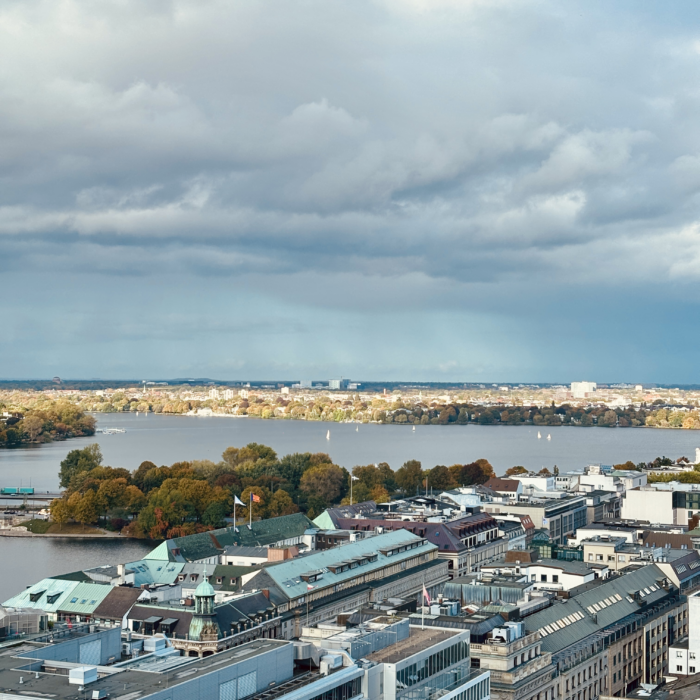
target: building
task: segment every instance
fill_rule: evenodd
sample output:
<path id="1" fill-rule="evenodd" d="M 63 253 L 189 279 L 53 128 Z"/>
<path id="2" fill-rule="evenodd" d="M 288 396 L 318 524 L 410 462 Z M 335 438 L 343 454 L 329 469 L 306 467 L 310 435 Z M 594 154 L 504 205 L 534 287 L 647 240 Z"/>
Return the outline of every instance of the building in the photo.
<path id="1" fill-rule="evenodd" d="M 438 548 L 439 558 L 447 562 L 451 578 L 460 576 L 465 573 L 477 571 L 482 564 L 492 561 L 501 556 L 508 550 L 508 540 L 499 536 L 499 523 L 490 515 L 483 513 L 461 517 L 445 522 L 430 522 L 423 515 L 421 520 L 410 520 L 396 519 L 375 513 L 370 517 L 334 517 L 339 529 L 368 533 L 380 533 L 392 531 L 407 531 L 424 538 Z"/>
<path id="2" fill-rule="evenodd" d="M 694 492 L 688 492 L 659 488 L 660 483 L 636 489 L 629 490 L 625 493 L 621 508 L 621 516 L 623 520 L 642 521 L 670 525 L 679 525 L 687 527 L 689 518 L 700 511 L 700 489 Z"/>
<path id="3" fill-rule="evenodd" d="M 472 668 L 470 654 L 469 631 L 436 628 L 422 629 L 412 625 L 409 638 L 368 655 L 363 684 L 363 691 L 366 698 L 388 700 L 430 700 L 438 696 L 443 700 L 488 700 L 490 696 L 490 672 Z"/>
<path id="4" fill-rule="evenodd" d="M 578 399 L 587 398 L 595 392 L 597 388 L 597 384 L 594 382 L 587 382 L 583 381 L 581 382 L 572 382 L 570 386 L 572 398 Z"/>
<path id="5" fill-rule="evenodd" d="M 329 390 L 344 390 L 348 388 L 349 380 L 345 379 L 331 379 L 329 382 Z"/>
<path id="6" fill-rule="evenodd" d="M 556 477 L 552 475 L 540 475 L 532 473 L 513 475 L 512 479 L 520 481 L 523 486 L 523 491 L 527 494 L 531 494 L 534 492 L 546 492 L 555 490 Z"/>
<path id="7" fill-rule="evenodd" d="M 275 549 L 266 547 L 248 547 L 233 545 L 224 547 L 223 552 L 220 556 L 220 563 L 224 565 L 242 566 L 250 566 L 259 565 L 265 563 L 269 560 L 269 554 Z M 280 557 L 281 560 L 286 557 Z"/>
<path id="8" fill-rule="evenodd" d="M 218 564 L 226 546 L 266 547 L 282 547 L 296 545 L 312 551 L 315 547 L 315 525 L 302 513 L 295 514 L 253 522 L 251 526 L 229 527 L 166 540 L 149 553 L 144 559 L 173 562 L 196 562 L 210 564 Z"/>
<path id="9" fill-rule="evenodd" d="M 513 576 L 518 580 L 532 584 L 532 590 L 550 591 L 554 592 L 570 590 L 599 578 L 603 579 L 607 578 L 610 572 L 607 566 L 594 564 L 590 566 L 585 562 L 573 560 L 538 559 L 533 561 L 512 561 L 512 554 L 509 561 L 503 560 L 480 567 L 484 580 L 502 575 Z"/>
<path id="10" fill-rule="evenodd" d="M 511 479 L 492 477 L 484 484 L 484 488 L 488 488 L 510 501 L 517 501 L 523 492 L 523 482 L 516 479 Z"/>
<path id="11" fill-rule="evenodd" d="M 532 498 L 515 503 L 506 505 L 484 504 L 483 509 L 488 513 L 499 513 L 503 512 L 529 516 L 537 530 L 543 528 L 549 530 L 551 541 L 555 544 L 564 544 L 569 536 L 574 535 L 577 529 L 587 524 L 587 504 L 584 496 L 566 496 L 559 499 L 538 499 Z"/>
<path id="12" fill-rule="evenodd" d="M 26 644 L 0 657 L 0 680 L 5 700 L 36 697 L 69 700 L 89 694 L 94 698 L 117 698 L 132 693 L 142 699 L 155 700 L 230 700 L 247 697 L 253 698 L 272 687 L 279 688 L 283 683 L 292 680 L 294 671 L 294 648 L 291 643 L 278 640 L 263 640 L 203 658 L 185 658 L 167 647 L 159 647 L 156 652 L 118 664 L 121 653 L 120 632 L 116 630 L 77 637 L 55 644 L 36 646 Z M 25 673 L 16 673 L 18 666 L 27 669 Z"/>
<path id="13" fill-rule="evenodd" d="M 26 610 L 14 608 L 6 608 L 0 605 L 0 642 L 6 641 L 15 637 L 33 635 L 49 629 L 48 616 L 44 613 L 35 609 Z"/>
<path id="14" fill-rule="evenodd" d="M 647 472 L 628 470 L 615 470 L 604 468 L 600 465 L 590 465 L 585 468 L 584 473 L 578 477 L 578 491 L 608 491 L 623 494 L 629 490 L 646 486 L 647 482 Z"/>
<path id="15" fill-rule="evenodd" d="M 556 682 L 551 653 L 542 650 L 540 634 L 536 631 L 526 635 L 523 623 L 507 623 L 501 627 L 495 627 L 481 643 L 470 643 L 470 649 L 473 667 L 490 670 L 491 695 L 494 700 L 534 700 L 553 699 Z"/>
<path id="16" fill-rule="evenodd" d="M 625 695 L 643 683 L 658 684 L 669 671 L 668 651 L 670 646 L 688 634 L 687 601 L 656 565 L 649 564 L 626 574 L 571 590 L 567 601 L 553 605 L 524 619 L 527 632 L 539 630 L 543 638 L 542 647 L 553 654 L 553 662 L 560 670 L 560 696 L 566 698 L 584 689 L 583 676 L 589 693 L 592 685 L 594 694 Z M 588 677 L 588 667 L 595 661 L 599 669 L 598 677 Z M 586 673 L 578 676 L 585 669 Z"/>
<path id="17" fill-rule="evenodd" d="M 289 637 L 299 636 L 302 623 L 307 626 L 370 602 L 395 598 L 416 596 L 424 586 L 430 591 L 449 579 L 447 562 L 438 559 L 438 548 L 426 539 L 405 530 L 400 530 L 356 541 L 341 547 L 314 553 L 260 569 L 244 584 L 243 590 L 268 590 L 271 598 L 280 601 L 277 606 L 279 613 L 288 614 L 295 620 L 294 629 L 288 632 Z"/>
<path id="18" fill-rule="evenodd" d="M 620 518 L 621 497 L 618 493 L 598 490 L 585 492 L 587 511 L 587 519 L 589 523 L 610 521 L 614 521 Z"/>

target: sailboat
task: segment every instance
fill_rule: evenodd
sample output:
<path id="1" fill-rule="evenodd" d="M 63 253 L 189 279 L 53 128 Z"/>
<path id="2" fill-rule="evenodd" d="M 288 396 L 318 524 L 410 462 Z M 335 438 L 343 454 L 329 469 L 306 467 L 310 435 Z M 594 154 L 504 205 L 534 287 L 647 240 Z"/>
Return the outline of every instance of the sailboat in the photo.
<path id="1" fill-rule="evenodd" d="M 538 439 L 542 439 L 540 438 L 542 437 L 540 432 L 538 430 L 537 437 Z"/>
<path id="2" fill-rule="evenodd" d="M 330 430 L 327 431 L 326 439 L 329 440 L 330 440 Z"/>
<path id="3" fill-rule="evenodd" d="M 356 427 L 356 432 L 359 432 L 359 426 Z"/>
<path id="4" fill-rule="evenodd" d="M 551 441 L 551 434 L 548 434 L 547 439 L 549 441 Z"/>
<path id="5" fill-rule="evenodd" d="M 416 429 L 414 425 L 412 428 L 412 432 L 415 432 Z"/>

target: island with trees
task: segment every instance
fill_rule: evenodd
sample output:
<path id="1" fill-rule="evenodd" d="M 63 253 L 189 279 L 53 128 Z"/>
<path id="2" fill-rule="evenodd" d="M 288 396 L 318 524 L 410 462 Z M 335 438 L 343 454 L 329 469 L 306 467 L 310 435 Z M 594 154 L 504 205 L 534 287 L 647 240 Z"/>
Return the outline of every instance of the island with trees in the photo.
<path id="1" fill-rule="evenodd" d="M 219 463 L 207 460 L 182 462 L 162 467 L 146 461 L 133 471 L 104 465 L 99 445 L 95 444 L 71 451 L 61 463 L 59 475 L 63 496 L 53 501 L 51 507 L 52 520 L 59 528 L 70 520 L 85 525 L 95 525 L 133 537 L 159 539 L 185 535 L 220 527 L 233 515 L 235 497 L 244 503 L 235 511 L 238 519 L 263 519 L 302 511 L 313 519 L 331 505 L 349 503 L 351 473 L 334 463 L 326 453 L 297 453 L 280 457 L 268 446 L 252 443 L 242 448 L 230 447 L 225 450 Z M 427 488 L 438 490 L 484 483 L 495 474 L 492 467 L 484 458 L 468 464 L 439 465 L 427 470 L 416 460 L 408 461 L 395 471 L 386 463 L 353 467 L 353 502 L 368 500 L 382 502 L 399 495 L 413 495 Z M 251 501 L 251 492 L 260 500 Z"/>

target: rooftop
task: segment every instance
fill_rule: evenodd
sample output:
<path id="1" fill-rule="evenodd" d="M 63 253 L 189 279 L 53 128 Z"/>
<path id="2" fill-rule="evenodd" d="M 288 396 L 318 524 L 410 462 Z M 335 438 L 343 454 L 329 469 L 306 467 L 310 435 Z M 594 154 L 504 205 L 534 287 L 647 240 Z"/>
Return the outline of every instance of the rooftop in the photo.
<path id="1" fill-rule="evenodd" d="M 146 697 L 166 687 L 171 687 L 220 669 L 225 663 L 234 664 L 291 643 L 285 641 L 270 639 L 261 639 L 203 658 L 177 657 L 182 663 L 165 665 L 162 671 L 152 667 L 147 671 L 148 664 L 142 659 L 132 667 L 124 666 L 102 667 L 108 674 L 87 686 L 90 691 L 99 690 L 108 697 L 127 696 L 131 698 Z M 15 670 L 37 660 L 21 658 L 21 654 L 36 648 L 32 645 L 26 644 L 0 656 L 0 682 L 4 692 L 23 696 L 48 697 L 59 700 L 74 700 L 82 695 L 75 685 L 69 685 L 67 676 L 59 676 L 40 671 L 37 679 L 33 672 L 22 673 Z M 45 661 L 47 667 L 61 662 Z M 23 676 L 21 687 L 19 680 Z"/>
<path id="2" fill-rule="evenodd" d="M 378 663 L 387 663 L 394 664 L 420 652 L 438 643 L 446 640 L 459 634 L 460 630 L 452 631 L 434 628 L 422 629 L 411 627 L 408 638 L 385 648 L 372 653 L 367 658 L 371 661 Z"/>

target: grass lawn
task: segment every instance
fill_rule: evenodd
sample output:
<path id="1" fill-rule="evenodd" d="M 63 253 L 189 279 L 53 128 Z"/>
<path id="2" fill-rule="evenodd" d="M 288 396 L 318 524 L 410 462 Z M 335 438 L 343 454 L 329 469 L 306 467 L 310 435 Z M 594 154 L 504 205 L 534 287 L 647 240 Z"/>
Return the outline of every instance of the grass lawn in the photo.
<path id="1" fill-rule="evenodd" d="M 36 534 L 102 534 L 104 530 L 91 526 L 87 526 L 76 523 L 64 523 L 62 526 L 49 521 L 37 520 L 32 520 L 21 524 L 29 531 Z"/>

